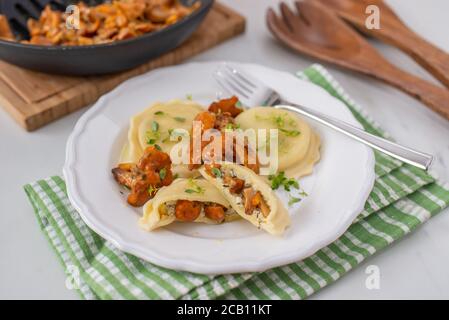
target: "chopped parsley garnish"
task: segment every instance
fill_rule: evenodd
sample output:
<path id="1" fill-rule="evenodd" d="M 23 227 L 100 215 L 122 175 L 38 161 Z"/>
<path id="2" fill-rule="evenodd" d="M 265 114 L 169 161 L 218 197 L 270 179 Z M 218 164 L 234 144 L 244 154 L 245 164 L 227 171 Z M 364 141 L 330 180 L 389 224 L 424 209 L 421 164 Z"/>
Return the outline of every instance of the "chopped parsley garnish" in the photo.
<path id="1" fill-rule="evenodd" d="M 173 179 L 177 179 L 179 176 L 179 175 L 177 172 L 175 175 L 174 173 Z"/>
<path id="2" fill-rule="evenodd" d="M 303 190 L 302 189 L 299 193 L 300 196 L 308 196 L 308 194 Z"/>
<path id="3" fill-rule="evenodd" d="M 186 120 L 186 118 L 182 117 L 177 117 L 179 116 L 175 117 L 174 116 L 174 120 L 176 120 L 178 122 L 185 122 Z"/>
<path id="4" fill-rule="evenodd" d="M 161 116 L 159 115 L 164 115 L 164 112 L 162 111 L 158 111 L 154 113 L 156 115 Z"/>
<path id="5" fill-rule="evenodd" d="M 215 177 L 220 178 L 222 176 L 222 172 L 220 171 L 221 170 L 215 167 L 214 166 L 211 170 Z"/>
<path id="6" fill-rule="evenodd" d="M 296 130 L 288 130 L 280 128 L 279 130 L 287 136 L 291 137 L 295 137 L 299 135 L 300 135 L 300 131 Z"/>
<path id="7" fill-rule="evenodd" d="M 158 122 L 154 121 L 152 121 L 151 126 L 152 133 L 153 132 L 158 132 L 159 128 L 159 126 Z"/>
<path id="8" fill-rule="evenodd" d="M 225 131 L 231 130 L 229 131 L 235 130 L 240 128 L 240 125 L 239 124 L 230 123 L 226 124 L 225 129 Z"/>
<path id="9" fill-rule="evenodd" d="M 284 118 L 281 116 L 275 116 L 274 118 L 274 122 L 275 122 L 278 128 L 282 128 L 284 125 Z"/>
<path id="10" fill-rule="evenodd" d="M 193 98 L 192 94 L 186 94 L 186 99 L 188 100 L 192 100 Z"/>
<path id="11" fill-rule="evenodd" d="M 162 148 L 157 144 L 154 145 L 157 150 L 162 151 Z"/>
<path id="12" fill-rule="evenodd" d="M 152 145 L 154 145 L 159 138 L 160 138 L 160 134 L 159 132 L 147 131 L 146 134 L 146 140 L 147 144 Z"/>
<path id="13" fill-rule="evenodd" d="M 292 206 L 292 205 L 301 201 L 303 199 L 295 197 L 294 197 L 290 195 L 289 196 L 288 206 Z"/>
<path id="14" fill-rule="evenodd" d="M 194 193 L 203 194 L 205 191 L 205 189 L 199 186 L 194 180 L 190 178 L 188 183 L 189 183 L 190 188 L 186 189 L 185 188 L 185 192 L 190 194 Z"/>
<path id="15" fill-rule="evenodd" d="M 158 190 L 158 188 L 151 185 L 150 185 L 148 189 L 148 191 L 147 189 L 149 195 L 152 196 L 156 194 Z"/>
<path id="16" fill-rule="evenodd" d="M 159 176 L 161 180 L 165 179 L 167 172 L 165 168 L 162 168 L 159 172 Z"/>
<path id="17" fill-rule="evenodd" d="M 286 135 L 289 136 L 296 136 L 300 134 L 300 131 L 294 129 L 297 127 L 296 121 L 288 114 L 286 113 L 279 115 L 272 115 L 268 117 L 262 117 L 258 115 L 254 115 L 257 120 L 268 120 L 274 124 L 278 129 Z M 292 129 L 287 129 L 286 126 L 287 125 L 294 128 Z"/>
<path id="18" fill-rule="evenodd" d="M 286 181 L 284 185 L 284 189 L 287 191 L 288 191 L 292 190 L 289 188 L 293 187 L 295 189 L 299 189 L 299 184 L 296 180 L 292 179 L 290 179 Z"/>
<path id="19" fill-rule="evenodd" d="M 299 184 L 296 179 L 288 178 L 286 177 L 284 172 L 281 172 L 276 175 L 271 175 L 269 176 L 269 180 L 271 183 L 271 187 L 273 190 L 277 190 L 278 188 L 282 186 L 283 187 L 285 191 L 290 191 L 292 187 L 295 189 L 299 189 Z"/>
<path id="20" fill-rule="evenodd" d="M 286 177 L 284 172 L 281 172 L 276 175 L 271 175 L 269 176 L 269 180 L 271 183 L 271 189 L 276 190 L 282 186 L 284 190 L 288 192 L 292 191 L 292 189 L 294 189 L 298 190 L 297 192 L 300 197 L 296 197 L 289 194 L 289 200 L 288 205 L 290 206 L 296 203 L 301 201 L 303 199 L 301 197 L 307 196 L 307 193 L 301 189 L 299 184 L 297 180 L 290 178 Z"/>

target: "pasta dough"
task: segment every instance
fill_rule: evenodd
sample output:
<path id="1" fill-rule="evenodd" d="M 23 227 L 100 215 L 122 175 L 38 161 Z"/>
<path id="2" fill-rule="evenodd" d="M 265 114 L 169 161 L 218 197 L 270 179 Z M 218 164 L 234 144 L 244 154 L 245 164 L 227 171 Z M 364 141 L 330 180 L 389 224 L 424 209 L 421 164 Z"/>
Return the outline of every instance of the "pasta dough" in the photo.
<path id="1" fill-rule="evenodd" d="M 142 156 L 143 152 L 150 142 L 159 145 L 163 151 L 169 154 L 176 141 L 170 141 L 170 133 L 176 135 L 176 132 L 182 133 L 182 129 L 190 132 L 193 120 L 198 113 L 204 110 L 202 106 L 192 101 L 172 100 L 166 103 L 157 103 L 146 109 L 142 112 L 131 118 L 130 123 L 130 127 L 128 133 L 128 140 L 123 149 L 120 158 L 120 163 L 135 163 Z"/>
<path id="2" fill-rule="evenodd" d="M 259 129 L 267 129 L 267 135 L 265 143 L 261 143 L 268 153 L 270 149 L 268 135 L 270 129 L 278 129 L 278 171 L 285 171 L 288 176 L 297 178 L 311 173 L 314 165 L 320 158 L 320 139 L 318 135 L 312 131 L 307 122 L 292 112 L 266 107 L 255 107 L 247 110 L 240 114 L 236 119 L 236 123 L 244 130 L 251 128 L 256 130 Z"/>
<path id="3" fill-rule="evenodd" d="M 274 235 L 279 235 L 283 233 L 286 228 L 290 225 L 290 217 L 287 211 L 283 206 L 281 202 L 271 188 L 267 185 L 265 181 L 251 170 L 243 166 L 227 162 L 223 162 L 209 172 L 205 167 L 199 169 L 201 175 L 219 189 L 235 211 L 244 219 L 249 221 L 254 225 Z M 267 208 L 267 213 L 264 213 L 262 209 L 255 209 L 249 213 L 246 205 L 247 201 L 253 201 L 250 199 L 245 199 L 245 191 L 251 189 L 252 194 L 259 192 L 263 199 L 264 204 Z M 233 191 L 231 184 L 228 177 L 239 180 L 243 180 L 242 190 L 237 192 Z M 220 171 L 219 175 L 216 170 Z"/>

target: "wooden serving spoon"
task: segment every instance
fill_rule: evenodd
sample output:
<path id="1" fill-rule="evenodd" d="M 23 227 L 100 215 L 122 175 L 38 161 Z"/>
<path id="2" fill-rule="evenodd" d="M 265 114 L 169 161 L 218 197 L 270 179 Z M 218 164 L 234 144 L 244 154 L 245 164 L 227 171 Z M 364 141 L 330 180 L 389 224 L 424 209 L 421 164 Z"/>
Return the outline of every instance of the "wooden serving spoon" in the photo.
<path id="1" fill-rule="evenodd" d="M 296 1 L 297 14 L 293 12 L 284 2 L 280 3 L 281 16 L 278 16 L 271 7 L 267 13 L 267 22 L 270 30 L 276 38 L 295 51 L 350 69 L 372 76 L 396 87 L 419 100 L 449 120 L 449 91 L 434 85 L 426 81 L 399 69 L 390 63 L 360 35 L 337 16 L 335 12 L 315 1 Z"/>
<path id="2" fill-rule="evenodd" d="M 408 26 L 404 24 L 391 8 L 382 0 L 314 0 L 320 2 L 329 8 L 336 11 L 338 15 L 355 26 L 362 32 L 377 38 L 400 49 L 410 56 L 445 85 L 449 89 L 449 54 L 430 43 L 411 30 Z M 368 16 L 365 11 L 369 5 L 375 5 L 379 8 L 380 18 L 380 29 L 367 29 L 365 22 Z"/>

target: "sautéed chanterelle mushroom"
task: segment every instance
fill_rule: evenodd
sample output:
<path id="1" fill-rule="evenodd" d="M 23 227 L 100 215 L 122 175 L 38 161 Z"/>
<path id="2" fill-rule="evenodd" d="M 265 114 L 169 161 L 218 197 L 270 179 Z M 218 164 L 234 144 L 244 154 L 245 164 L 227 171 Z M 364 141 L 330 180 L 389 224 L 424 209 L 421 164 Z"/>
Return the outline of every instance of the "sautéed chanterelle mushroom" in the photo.
<path id="1" fill-rule="evenodd" d="M 30 34 L 30 39 L 21 42 L 37 45 L 46 45 L 53 46 L 57 45 L 72 46 L 102 44 L 132 38 L 155 31 L 175 23 L 199 8 L 201 2 L 196 2 L 190 7 L 186 7 L 177 0 L 116 0 L 95 6 L 88 6 L 81 1 L 76 5 L 79 10 L 79 24 L 76 26 L 76 21 L 71 19 L 73 13 L 69 14 L 53 9 L 48 4 L 43 11 L 38 20 L 28 19 L 28 30 Z M 0 39 L 16 41 L 5 16 L 0 15 Z"/>

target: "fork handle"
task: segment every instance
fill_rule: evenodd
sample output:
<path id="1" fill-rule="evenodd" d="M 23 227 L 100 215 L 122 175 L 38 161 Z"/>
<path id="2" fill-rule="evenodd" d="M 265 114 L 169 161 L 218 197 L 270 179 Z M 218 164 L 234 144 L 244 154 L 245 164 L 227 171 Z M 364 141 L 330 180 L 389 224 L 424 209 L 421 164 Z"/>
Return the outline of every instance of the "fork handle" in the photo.
<path id="1" fill-rule="evenodd" d="M 363 130 L 338 119 L 328 116 L 306 107 L 288 102 L 282 101 L 283 104 L 275 106 L 275 108 L 287 110 L 298 113 L 336 130 L 359 141 L 360 142 L 388 155 L 399 160 L 422 169 L 427 170 L 431 164 L 434 156 L 424 153 L 405 147 L 369 133 Z"/>

